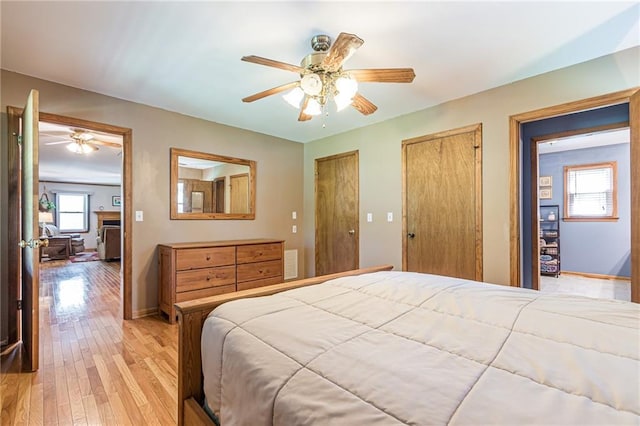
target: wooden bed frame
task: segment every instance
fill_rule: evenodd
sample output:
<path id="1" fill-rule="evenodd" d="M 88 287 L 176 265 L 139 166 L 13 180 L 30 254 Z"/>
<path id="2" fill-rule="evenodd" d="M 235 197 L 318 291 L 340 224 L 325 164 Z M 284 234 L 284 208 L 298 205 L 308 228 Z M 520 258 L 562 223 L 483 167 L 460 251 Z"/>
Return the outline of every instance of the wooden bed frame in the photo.
<path id="1" fill-rule="evenodd" d="M 288 290 L 322 283 L 331 279 L 381 271 L 388 271 L 394 268 L 390 265 L 385 265 L 360 269 L 289 282 L 189 301 L 176 304 L 179 324 L 178 365 L 178 425 L 205 425 L 214 426 L 215 424 L 202 407 L 204 397 L 201 355 L 201 333 L 203 324 L 209 313 L 218 306 L 226 302 L 244 298 L 266 296 Z"/>

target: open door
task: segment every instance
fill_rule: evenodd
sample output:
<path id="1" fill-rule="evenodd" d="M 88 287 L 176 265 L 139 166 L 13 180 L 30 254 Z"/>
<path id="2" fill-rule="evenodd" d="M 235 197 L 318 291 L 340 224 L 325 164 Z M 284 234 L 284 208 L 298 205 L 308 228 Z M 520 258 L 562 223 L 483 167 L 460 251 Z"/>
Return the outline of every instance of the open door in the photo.
<path id="1" fill-rule="evenodd" d="M 22 248 L 21 277 L 22 289 L 21 293 L 22 309 L 22 339 L 27 361 L 24 365 L 25 370 L 35 371 L 39 368 L 39 272 L 38 253 L 40 242 L 38 238 L 37 206 L 38 194 L 38 146 L 39 94 L 37 90 L 32 90 L 29 95 L 20 120 L 19 140 L 21 159 L 21 204 L 22 234 L 20 244 Z"/>

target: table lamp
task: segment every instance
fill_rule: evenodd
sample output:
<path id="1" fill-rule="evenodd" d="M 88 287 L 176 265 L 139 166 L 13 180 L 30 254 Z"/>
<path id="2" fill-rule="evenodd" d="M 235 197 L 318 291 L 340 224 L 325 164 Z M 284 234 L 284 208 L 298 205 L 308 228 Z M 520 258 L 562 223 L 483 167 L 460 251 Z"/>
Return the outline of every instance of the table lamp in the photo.
<path id="1" fill-rule="evenodd" d="M 48 237 L 46 233 L 45 226 L 46 223 L 53 223 L 53 214 L 50 212 L 39 212 L 38 217 L 39 222 L 42 224 L 42 234 L 40 238 L 46 238 Z"/>

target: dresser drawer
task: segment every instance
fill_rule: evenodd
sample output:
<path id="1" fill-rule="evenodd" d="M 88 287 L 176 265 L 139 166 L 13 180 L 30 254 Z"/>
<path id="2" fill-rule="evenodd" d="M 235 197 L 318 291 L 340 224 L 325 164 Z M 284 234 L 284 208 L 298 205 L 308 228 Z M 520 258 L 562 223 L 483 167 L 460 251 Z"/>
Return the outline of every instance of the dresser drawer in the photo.
<path id="1" fill-rule="evenodd" d="M 176 273 L 176 292 L 181 292 L 226 285 L 235 284 L 235 266 L 230 266 L 182 271 Z"/>
<path id="2" fill-rule="evenodd" d="M 283 254 L 284 240 L 258 238 L 256 239 L 172 243 L 158 245 L 158 309 L 160 316 L 165 315 L 170 323 L 175 323 L 177 316 L 176 303 L 189 301 L 200 298 L 235 292 L 239 289 L 249 289 L 283 282 L 284 258 Z M 242 280 L 242 285 L 238 285 L 238 280 Z"/>
<path id="3" fill-rule="evenodd" d="M 251 281 L 239 282 L 237 285 L 237 291 L 246 290 L 266 286 L 275 284 L 279 284 L 283 282 L 282 276 L 278 276 L 274 277 Z"/>
<path id="4" fill-rule="evenodd" d="M 255 262 L 260 262 L 264 261 L 282 259 L 282 243 L 274 243 L 272 244 L 265 244 L 245 245 L 237 247 L 237 263 L 240 264 Z"/>
<path id="5" fill-rule="evenodd" d="M 236 286 L 232 284 L 232 285 L 221 286 L 190 291 L 178 293 L 176 293 L 176 301 L 177 303 L 196 299 L 206 297 L 229 293 L 236 291 Z"/>
<path id="6" fill-rule="evenodd" d="M 274 261 L 259 262 L 255 263 L 241 264 L 237 265 L 237 282 L 249 281 L 273 277 L 283 276 L 283 266 L 281 260 L 272 260 Z"/>
<path id="7" fill-rule="evenodd" d="M 203 248 L 183 249 L 176 251 L 176 270 L 185 270 L 219 266 L 231 265 L 235 264 L 235 246 L 229 247 L 215 247 Z"/>

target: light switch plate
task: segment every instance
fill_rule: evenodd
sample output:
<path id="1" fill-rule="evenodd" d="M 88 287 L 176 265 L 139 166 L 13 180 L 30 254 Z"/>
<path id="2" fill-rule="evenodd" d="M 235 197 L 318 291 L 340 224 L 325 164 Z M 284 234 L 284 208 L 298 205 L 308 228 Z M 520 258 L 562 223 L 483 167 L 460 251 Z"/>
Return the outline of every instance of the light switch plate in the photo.
<path id="1" fill-rule="evenodd" d="M 292 227 L 292 233 L 297 233 L 297 227 L 298 226 L 294 225 Z"/>
<path id="2" fill-rule="evenodd" d="M 367 213 L 367 222 L 373 222 L 373 217 L 372 213 Z"/>
<path id="3" fill-rule="evenodd" d="M 292 213 L 292 219 L 295 220 L 297 219 L 297 213 L 298 212 L 294 211 Z"/>
<path id="4" fill-rule="evenodd" d="M 143 211 L 136 211 L 135 214 L 135 220 L 138 221 L 143 221 Z"/>
<path id="5" fill-rule="evenodd" d="M 393 222 L 393 214 L 392 212 L 388 212 L 387 215 L 387 221 L 389 222 Z"/>

